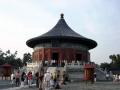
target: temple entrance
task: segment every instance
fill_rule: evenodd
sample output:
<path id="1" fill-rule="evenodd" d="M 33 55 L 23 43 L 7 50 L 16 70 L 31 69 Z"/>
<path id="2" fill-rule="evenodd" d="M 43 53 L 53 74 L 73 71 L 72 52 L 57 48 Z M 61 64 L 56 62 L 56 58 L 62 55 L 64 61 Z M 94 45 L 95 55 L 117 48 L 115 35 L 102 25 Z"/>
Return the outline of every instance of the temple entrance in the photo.
<path id="1" fill-rule="evenodd" d="M 58 61 L 59 57 L 59 54 L 55 52 L 56 53 L 52 53 L 52 60 L 54 60 Z"/>
<path id="2" fill-rule="evenodd" d="M 82 59 L 82 54 L 76 54 L 76 61 L 81 61 Z"/>
<path id="3" fill-rule="evenodd" d="M 55 52 L 53 53 L 52 54 L 52 60 L 55 60 L 55 67 L 57 65 L 58 66 L 59 55 L 60 54 Z"/>

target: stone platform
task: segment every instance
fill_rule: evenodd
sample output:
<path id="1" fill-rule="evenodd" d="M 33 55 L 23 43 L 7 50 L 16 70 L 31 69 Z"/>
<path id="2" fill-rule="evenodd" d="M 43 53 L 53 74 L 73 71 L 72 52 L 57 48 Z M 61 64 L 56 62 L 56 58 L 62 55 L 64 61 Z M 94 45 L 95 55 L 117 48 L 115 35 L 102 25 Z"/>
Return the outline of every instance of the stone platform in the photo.
<path id="1" fill-rule="evenodd" d="M 84 82 L 81 82 L 77 83 L 68 83 L 67 85 L 63 85 L 61 89 L 58 90 L 120 90 L 120 82 L 96 82 L 95 84 L 87 83 L 87 84 Z M 30 88 L 26 86 L 21 88 L 19 87 L 20 88 L 16 88 L 2 89 L 5 90 L 37 90 L 39 89 L 34 86 Z M 51 89 L 54 90 L 56 89 Z"/>

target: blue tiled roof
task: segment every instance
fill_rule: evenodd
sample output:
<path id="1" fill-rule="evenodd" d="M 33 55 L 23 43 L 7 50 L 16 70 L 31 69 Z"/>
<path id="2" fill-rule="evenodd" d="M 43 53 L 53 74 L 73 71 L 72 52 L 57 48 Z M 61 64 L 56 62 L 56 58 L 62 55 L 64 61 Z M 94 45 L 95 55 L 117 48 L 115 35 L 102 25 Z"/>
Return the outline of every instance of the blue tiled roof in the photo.
<path id="1" fill-rule="evenodd" d="M 83 35 L 81 35 L 77 33 L 69 27 L 64 19 L 64 18 L 62 15 L 60 19 L 58 22 L 51 30 L 44 34 L 37 37 L 31 39 L 26 42 L 27 45 L 32 48 L 36 45 L 40 43 L 46 42 L 50 42 L 55 39 L 62 40 L 70 41 L 68 40 L 72 41 L 71 40 L 75 41 L 79 43 L 86 44 L 84 45 L 88 46 L 89 49 L 91 49 L 97 46 L 97 43 L 95 41 L 82 36 Z"/>

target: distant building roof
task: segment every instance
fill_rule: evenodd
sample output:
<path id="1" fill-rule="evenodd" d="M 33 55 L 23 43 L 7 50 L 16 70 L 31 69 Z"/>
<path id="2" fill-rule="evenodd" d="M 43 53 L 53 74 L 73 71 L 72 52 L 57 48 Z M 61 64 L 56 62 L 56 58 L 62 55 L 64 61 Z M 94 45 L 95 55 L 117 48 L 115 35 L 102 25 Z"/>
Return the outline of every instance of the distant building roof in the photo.
<path id="1" fill-rule="evenodd" d="M 1 67 L 13 67 L 9 64 L 5 63 L 6 64 L 1 65 Z"/>
<path id="2" fill-rule="evenodd" d="M 86 46 L 90 49 L 91 49 L 97 46 L 97 43 L 95 41 L 82 36 L 82 35 L 79 34 L 74 31 L 69 27 L 64 19 L 63 13 L 62 15 L 61 13 L 61 17 L 57 24 L 49 31 L 46 33 L 42 35 L 31 39 L 26 42 L 27 45 L 32 48 L 36 45 L 42 43 L 46 42 L 50 42 L 54 40 L 58 40 L 62 42 L 63 41 L 67 42 L 71 42 L 80 43 Z"/>
<path id="3" fill-rule="evenodd" d="M 120 74 L 120 68 L 111 68 L 110 71 L 112 71 L 113 74 Z"/>

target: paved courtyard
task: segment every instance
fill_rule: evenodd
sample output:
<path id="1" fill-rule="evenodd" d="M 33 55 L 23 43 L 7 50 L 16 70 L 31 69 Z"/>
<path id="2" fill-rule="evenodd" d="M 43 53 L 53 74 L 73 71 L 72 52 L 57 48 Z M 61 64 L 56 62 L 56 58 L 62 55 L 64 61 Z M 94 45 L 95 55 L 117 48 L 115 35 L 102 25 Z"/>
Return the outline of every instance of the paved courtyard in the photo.
<path id="1" fill-rule="evenodd" d="M 94 84 L 87 83 L 89 84 L 87 84 L 83 82 L 79 83 L 70 83 L 61 87 L 63 88 L 58 90 L 120 90 L 120 83 L 116 82 L 117 83 L 109 82 L 97 82 Z M 24 87 L 21 88 L 21 87 L 14 88 L 4 89 L 1 90 L 37 90 L 39 89 L 34 86 L 30 88 L 27 86 Z"/>

